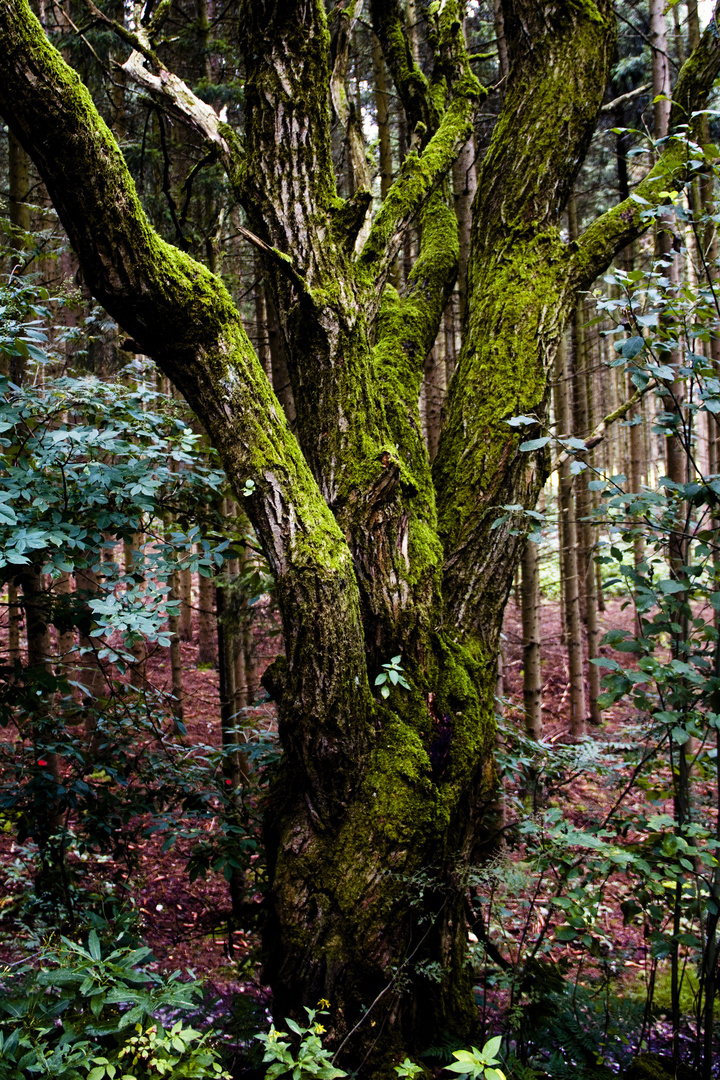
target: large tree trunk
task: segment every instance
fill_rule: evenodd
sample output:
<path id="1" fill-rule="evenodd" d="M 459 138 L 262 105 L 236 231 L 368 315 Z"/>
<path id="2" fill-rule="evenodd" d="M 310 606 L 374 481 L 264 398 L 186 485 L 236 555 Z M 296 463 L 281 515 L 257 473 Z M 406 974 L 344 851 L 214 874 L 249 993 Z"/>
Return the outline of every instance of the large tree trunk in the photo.
<path id="1" fill-rule="evenodd" d="M 297 413 L 293 433 L 241 325 L 240 316 L 219 278 L 157 237 L 147 222 L 117 146 L 76 78 L 49 45 L 24 0 L 0 0 L 0 109 L 41 172 L 96 297 L 183 392 L 217 448 L 231 483 L 247 512 L 275 577 L 287 654 L 265 677 L 278 702 L 281 756 L 265 819 L 272 902 L 265 938 L 277 1013 L 325 998 L 332 1002 L 332 1037 L 347 1059 L 374 1073 L 379 1059 L 426 1045 L 440 1030 L 468 1039 L 475 1016 L 465 958 L 464 892 L 467 869 L 492 839 L 494 708 L 498 640 L 504 606 L 523 542 L 512 522 L 493 530 L 498 504 L 533 505 L 546 473 L 546 459 L 519 450 L 523 437 L 506 422 L 521 411 L 544 423 L 548 371 L 576 297 L 643 226 L 638 203 L 622 203 L 568 247 L 556 227 L 596 123 L 612 53 L 614 27 L 610 1 L 539 4 L 532 0 L 506 0 L 503 7 L 510 68 L 504 106 L 479 179 L 468 257 L 467 332 L 446 405 L 447 420 L 432 471 L 421 435 L 418 401 L 425 357 L 434 342 L 457 269 L 457 220 L 444 192 L 454 160 L 472 134 L 472 116 L 481 92 L 468 64 L 457 6 L 448 0 L 433 17 L 437 62 L 429 83 L 415 63 L 398 1 L 372 0 L 370 14 L 414 142 L 373 223 L 364 229 L 370 194 L 361 185 L 347 202 L 337 197 L 330 150 L 328 35 L 323 2 L 242 1 L 246 128 L 243 143 L 161 66 L 145 41 L 125 67 L 146 89 L 193 124 L 221 156 L 263 259 Z M 421 223 L 421 247 L 401 294 L 385 285 L 410 227 Z M 650 203 L 683 168 L 684 154 L 670 143 L 660 186 L 652 176 L 637 191 Z M 705 90 L 717 68 L 710 34 L 688 64 Z M 407 686 L 391 684 L 387 700 L 374 690 L 375 680 L 398 654 Z"/>

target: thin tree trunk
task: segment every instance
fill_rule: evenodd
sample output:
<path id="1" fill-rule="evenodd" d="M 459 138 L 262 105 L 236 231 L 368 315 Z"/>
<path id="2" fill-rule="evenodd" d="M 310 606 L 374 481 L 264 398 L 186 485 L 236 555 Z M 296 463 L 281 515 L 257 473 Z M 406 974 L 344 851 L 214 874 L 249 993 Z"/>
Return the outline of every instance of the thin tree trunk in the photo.
<path id="1" fill-rule="evenodd" d="M 585 734 L 586 711 L 583 656 L 582 623 L 580 611 L 577 522 L 573 485 L 569 462 L 565 462 L 560 469 L 559 481 L 560 495 L 560 510 L 563 520 L 564 546 L 562 552 L 562 570 L 565 583 L 566 633 L 570 682 L 570 733 L 575 739 Z M 567 387 L 567 357 L 565 339 L 561 338 L 558 353 L 558 376 L 560 383 Z M 570 429 L 569 405 L 566 394 L 558 396 L 564 415 L 559 415 L 558 420 L 561 431 L 565 433 Z"/>
<path id="2" fill-rule="evenodd" d="M 183 669 L 180 635 L 180 610 L 175 611 L 175 605 L 181 605 L 180 571 L 175 568 L 169 576 L 168 584 L 170 589 L 168 598 L 170 603 L 170 610 L 168 614 L 168 629 L 170 640 L 169 653 L 170 657 L 171 687 L 172 698 L 171 709 L 174 718 L 176 731 L 182 733 L 184 716 Z M 167 514 L 165 518 L 166 539 L 168 539 L 172 528 L 172 514 Z M 171 472 L 177 472 L 179 468 L 178 462 L 171 458 L 170 465 Z"/>
<path id="3" fill-rule="evenodd" d="M 417 8 L 416 0 L 406 0 L 407 31 L 413 60 L 418 66 L 420 63 L 419 30 L 419 18 Z"/>
<path id="4" fill-rule="evenodd" d="M 505 34 L 503 13 L 502 6 L 502 0 L 493 0 L 493 9 L 495 29 L 498 51 L 498 72 L 500 80 L 506 80 L 509 73 L 509 60 L 507 42 Z"/>
<path id="5" fill-rule="evenodd" d="M 664 0 L 649 0 L 654 120 L 654 135 L 656 140 L 666 138 L 669 130 L 671 88 Z M 663 396 L 664 410 L 676 419 L 675 433 L 666 438 L 666 474 L 673 483 L 684 484 L 687 480 L 687 458 L 681 435 L 683 425 L 682 404 L 684 396 L 683 379 L 676 377 Z M 680 1062 L 681 982 L 679 949 L 677 941 L 679 930 L 679 895 L 675 906 L 673 942 L 671 948 L 671 1007 L 673 1063 L 677 1069 Z M 678 282 L 678 266 L 673 247 L 675 220 L 672 210 L 668 210 L 658 220 L 656 243 L 657 254 L 666 263 L 666 272 L 671 281 Z M 677 527 L 670 533 L 668 553 L 672 577 L 681 577 L 686 560 L 684 526 L 685 504 L 677 503 Z M 671 744 L 671 756 L 676 757 L 677 766 L 676 781 L 676 815 L 682 825 L 686 817 L 685 798 L 689 784 L 687 750 L 684 743 Z M 673 638 L 673 654 L 680 659 L 682 633 Z M 670 362 L 676 366 L 680 359 L 677 351 L 670 354 Z"/>
<path id="6" fill-rule="evenodd" d="M 372 54 L 374 81 L 377 127 L 378 125 L 380 195 L 383 202 L 392 184 L 393 176 L 393 169 L 392 150 L 390 134 L 390 116 L 388 90 L 385 64 L 381 46 L 377 37 L 373 32 L 372 37 Z"/>
<path id="7" fill-rule="evenodd" d="M 213 579 L 200 574 L 198 584 L 198 649 L 197 662 L 198 666 L 205 666 L 216 667 L 218 659 L 216 639 L 215 598 L 215 585 Z"/>
<path id="8" fill-rule="evenodd" d="M 20 662 L 21 656 L 20 631 L 21 609 L 19 602 L 19 591 L 15 581 L 10 581 L 7 588 L 8 600 L 8 657 L 11 665 Z"/>
<path id="9" fill-rule="evenodd" d="M 257 252 L 254 257 L 254 265 L 255 283 L 254 292 L 257 351 L 258 358 L 268 379 L 272 384 L 273 378 L 272 355 L 269 338 L 267 305 L 263 277 L 263 271 L 262 262 Z"/>
<path id="10" fill-rule="evenodd" d="M 12 241 L 18 253 L 27 249 L 27 235 L 31 229 L 31 208 L 27 201 L 30 187 L 30 158 L 13 134 L 8 132 L 8 209 L 11 224 L 13 228 Z"/>
<path id="11" fill-rule="evenodd" d="M 585 469 L 576 477 L 574 494 L 577 520 L 577 536 L 578 542 L 577 559 L 581 612 L 587 629 L 589 718 L 594 725 L 599 726 L 601 717 L 598 701 L 600 693 L 600 669 L 592 661 L 598 657 L 600 636 L 597 613 L 597 590 L 593 555 L 594 543 L 592 520 L 592 500 L 588 485 L 589 469 Z M 586 330 L 586 313 L 582 301 L 576 308 L 573 324 L 574 365 L 573 402 L 574 434 L 580 438 L 586 437 L 592 429 L 592 418 L 590 410 L 591 396 L 590 353 Z M 568 204 L 571 240 L 578 236 L 577 208 L 574 194 Z"/>
<path id="12" fill-rule="evenodd" d="M 232 633 L 227 632 L 229 628 L 226 613 L 227 590 L 230 583 L 229 568 L 226 564 L 219 578 L 216 591 L 219 687 L 222 747 L 223 751 L 223 773 L 228 791 L 228 816 L 240 813 L 242 804 L 239 795 L 239 790 L 247 781 L 249 774 L 249 764 L 238 737 L 238 719 L 236 711 L 235 661 Z M 241 913 L 245 882 L 245 875 L 240 869 L 233 868 L 228 882 L 233 917 L 229 927 L 229 936 L 232 941 L 232 932 Z"/>
<path id="13" fill-rule="evenodd" d="M 179 641 L 188 642 L 192 640 L 192 573 L 190 569 L 181 569 L 179 573 L 179 587 L 180 609 L 178 625 Z"/>
<path id="14" fill-rule="evenodd" d="M 80 680 L 85 690 L 84 702 L 87 707 L 85 715 L 85 738 L 88 745 L 92 745 L 95 736 L 98 705 L 99 700 L 105 696 L 106 683 L 104 673 L 96 654 L 93 639 L 81 632 L 78 639 L 80 653 L 79 674 Z M 75 570 L 76 596 L 86 605 L 98 592 L 97 576 L 92 567 Z"/>
<path id="15" fill-rule="evenodd" d="M 10 221 L 12 228 L 12 241 L 19 255 L 25 250 L 27 243 L 27 235 L 30 231 L 31 225 L 30 207 L 27 201 L 30 183 L 29 176 L 29 157 L 13 134 L 8 132 L 8 143 L 9 168 L 8 175 L 8 205 Z M 11 382 L 22 386 L 27 364 L 26 357 L 18 353 L 9 358 L 8 373 Z M 18 257 L 12 260 L 19 268 L 20 262 Z"/>
<path id="16" fill-rule="evenodd" d="M 289 426 L 292 431 L 296 430 L 297 424 L 297 418 L 296 407 L 289 374 L 286 351 L 272 298 L 263 284 L 265 290 L 268 342 L 271 356 L 272 376 L 272 383 L 274 391 L 282 407 Z"/>
<path id="17" fill-rule="evenodd" d="M 123 546 L 124 573 L 137 581 L 138 575 L 142 574 L 144 560 L 141 541 L 141 534 L 133 533 L 131 537 L 125 540 Z M 133 663 L 130 669 L 130 685 L 138 689 L 146 684 L 147 676 L 147 642 L 142 639 L 132 643 L 130 651 L 133 657 Z"/>
<path id="18" fill-rule="evenodd" d="M 171 707 L 176 726 L 176 730 L 182 732 L 182 727 L 177 727 L 183 723 L 184 715 L 183 667 L 179 627 L 179 615 L 170 613 L 168 617 L 168 628 L 170 639 L 170 658 L 172 701 Z M 180 573 L 176 571 L 170 575 L 170 586 L 169 601 L 173 603 L 180 600 Z"/>
<path id="19" fill-rule="evenodd" d="M 458 238 L 459 246 L 457 286 L 459 301 L 459 311 L 461 323 L 465 315 L 467 288 L 467 271 L 472 221 L 472 204 L 477 188 L 477 172 L 475 164 L 476 148 L 474 134 L 462 148 L 455 162 L 452 175 L 455 211 L 458 222 Z"/>
<path id="20" fill-rule="evenodd" d="M 58 632 L 58 670 L 68 678 L 72 678 L 72 669 L 75 659 L 75 632 L 71 629 Z M 68 603 L 71 596 L 71 580 L 69 572 L 63 572 L 53 587 L 57 597 L 66 597 Z"/>
<path id="21" fill-rule="evenodd" d="M 525 545 L 522 558 L 522 617 L 523 639 L 523 695 L 525 731 L 530 738 L 536 741 L 542 738 L 543 731 L 542 708 L 542 686 L 540 644 L 539 598 L 539 565 L 537 545 L 529 539 Z"/>

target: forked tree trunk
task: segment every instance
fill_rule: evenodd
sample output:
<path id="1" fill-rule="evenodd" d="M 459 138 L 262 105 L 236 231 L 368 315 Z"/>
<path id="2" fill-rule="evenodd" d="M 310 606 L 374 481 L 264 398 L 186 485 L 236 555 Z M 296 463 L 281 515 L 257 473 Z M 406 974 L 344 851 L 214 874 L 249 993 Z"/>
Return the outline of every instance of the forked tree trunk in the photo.
<path id="1" fill-rule="evenodd" d="M 30 230 L 31 220 L 27 199 L 29 187 L 29 156 L 13 134 L 8 132 L 8 145 L 9 166 L 8 175 L 8 206 L 10 221 L 14 229 L 13 243 L 20 251 L 24 246 L 24 235 Z M 19 603 L 19 591 L 15 580 L 10 580 L 7 587 L 8 605 L 8 656 L 10 664 L 14 664 L 20 660 L 20 627 L 21 609 Z M 20 356 L 14 356 L 6 372 L 12 381 L 19 385 L 22 381 L 23 369 Z"/>
<path id="2" fill-rule="evenodd" d="M 46 43 L 24 0 L 0 0 L 0 109 L 34 156 L 96 296 L 185 394 L 217 448 L 237 497 L 252 479 L 252 495 L 242 499 L 275 579 L 287 653 L 265 677 L 276 697 L 282 754 L 269 797 L 266 830 L 271 893 L 266 941 L 277 1016 L 324 997 L 332 1003 L 331 1036 L 341 1055 L 370 1075 L 442 1032 L 467 1041 L 476 1022 L 465 954 L 464 895 L 467 867 L 487 851 L 493 837 L 496 658 L 503 611 L 522 543 L 511 521 L 493 529 L 499 504 L 534 505 L 548 468 L 546 458 L 519 450 L 524 437 L 507 422 L 519 412 L 545 421 L 548 372 L 576 298 L 644 225 L 634 202 L 612 210 L 568 248 L 557 226 L 595 125 L 613 52 L 611 0 L 580 4 L 506 0 L 503 6 L 510 69 L 504 106 L 479 176 L 468 258 L 467 331 L 446 404 L 447 420 L 432 470 L 421 436 L 417 405 L 425 358 L 435 340 L 457 270 L 457 220 L 442 191 L 458 152 L 469 140 L 480 87 L 470 71 L 454 0 L 431 12 L 437 61 L 431 88 L 415 62 L 398 0 L 370 0 L 370 15 L 416 148 L 407 158 L 358 252 L 370 195 L 360 188 L 351 201 L 336 197 L 327 104 L 331 78 L 325 4 L 242 0 L 240 7 L 246 75 L 243 151 L 213 113 L 186 91 L 174 101 L 222 157 L 264 262 L 297 412 L 292 433 L 222 283 L 201 265 L 160 241 L 145 220 L 118 149 L 80 86 Z M 383 287 L 416 221 L 421 221 L 421 244 L 400 292 Z M 175 85 L 152 56 L 131 67 L 135 78 L 165 100 Z M 372 690 L 377 677 L 398 654 L 408 688 L 392 684 L 387 700 Z M 705 91 L 717 71 L 709 34 L 691 80 Z M 679 173 L 685 159 L 671 143 L 665 168 Z M 640 198 L 659 201 L 654 177 L 638 187 Z"/>

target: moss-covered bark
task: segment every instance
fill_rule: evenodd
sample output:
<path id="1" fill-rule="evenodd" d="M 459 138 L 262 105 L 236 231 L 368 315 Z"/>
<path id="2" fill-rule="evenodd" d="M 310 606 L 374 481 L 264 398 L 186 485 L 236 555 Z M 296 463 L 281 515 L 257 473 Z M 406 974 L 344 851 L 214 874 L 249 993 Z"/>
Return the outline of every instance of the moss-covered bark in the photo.
<path id="1" fill-rule="evenodd" d="M 465 967 L 464 876 L 491 829 L 493 717 L 497 634 L 520 543 L 507 529 L 490 530 L 499 503 L 534 504 L 545 463 L 522 453 L 508 419 L 518 412 L 544 414 L 547 370 L 575 296 L 642 225 L 636 204 L 617 207 L 574 245 L 564 245 L 556 225 L 591 136 L 604 91 L 614 35 L 610 0 L 504 0 L 504 15 L 512 66 L 504 107 L 479 178 L 470 251 L 465 343 L 448 402 L 446 429 L 432 473 L 417 414 L 420 379 L 457 266 L 457 230 L 445 184 L 455 155 L 468 138 L 481 89 L 469 70 L 456 3 L 439 4 L 430 33 L 437 59 L 427 79 L 412 61 L 397 3 L 371 3 L 372 18 L 417 142 L 356 257 L 354 243 L 368 204 L 366 195 L 345 203 L 337 197 L 330 153 L 328 32 L 322 0 L 289 3 L 243 0 L 241 22 L 247 70 L 245 141 L 220 124 L 231 180 L 264 251 L 297 407 L 298 438 L 292 436 L 228 294 L 214 274 L 164 242 L 149 228 L 118 147 L 76 76 L 49 45 L 25 0 L 0 0 L 0 111 L 38 165 L 95 295 L 183 391 L 213 439 L 237 492 L 252 478 L 255 492 L 243 501 L 276 577 L 287 655 L 271 673 L 284 752 L 268 805 L 267 834 L 273 891 L 265 944 L 279 1012 L 326 997 L 333 1003 L 333 1038 L 366 1074 L 447 1032 L 470 1038 L 474 1011 Z M 405 229 L 422 220 L 422 248 L 403 295 L 384 284 Z M 708 86 L 719 57 L 707 34 L 681 83 L 684 104 Z M 652 203 L 685 172 L 682 143 L 675 141 L 640 191 Z M 371 686 L 383 663 L 399 652 L 410 687 L 394 687 L 387 702 L 373 698 Z"/>

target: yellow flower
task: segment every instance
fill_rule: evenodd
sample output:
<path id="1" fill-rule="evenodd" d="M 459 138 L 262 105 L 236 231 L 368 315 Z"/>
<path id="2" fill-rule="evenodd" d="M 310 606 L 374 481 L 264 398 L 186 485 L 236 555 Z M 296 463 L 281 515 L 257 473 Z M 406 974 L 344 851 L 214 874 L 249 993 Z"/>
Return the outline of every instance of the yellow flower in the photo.
<path id="1" fill-rule="evenodd" d="M 318 1009 L 330 1009 L 330 1003 L 326 998 L 321 998 L 317 1005 Z"/>
<path id="2" fill-rule="evenodd" d="M 322 1024 L 316 1023 L 314 1026 L 314 1032 L 319 1035 L 325 1032 L 326 1028 Z"/>

